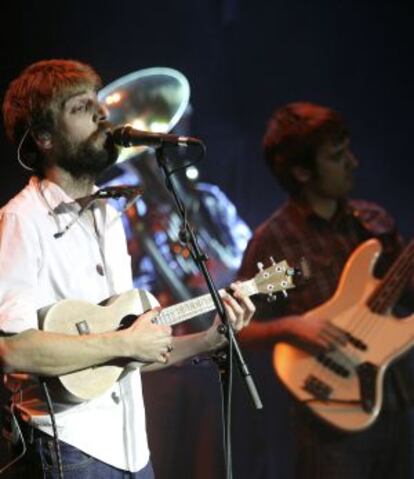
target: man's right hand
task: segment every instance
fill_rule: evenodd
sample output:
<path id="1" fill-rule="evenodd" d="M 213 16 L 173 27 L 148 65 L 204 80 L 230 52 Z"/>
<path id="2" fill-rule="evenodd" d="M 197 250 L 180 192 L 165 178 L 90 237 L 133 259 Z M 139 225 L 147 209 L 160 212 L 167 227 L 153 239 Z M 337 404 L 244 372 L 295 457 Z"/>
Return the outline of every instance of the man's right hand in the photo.
<path id="1" fill-rule="evenodd" d="M 285 318 L 285 333 L 292 341 L 292 343 L 297 343 L 297 345 L 308 349 L 307 346 L 321 350 L 328 351 L 334 349 L 338 346 L 346 344 L 347 340 L 344 332 L 327 319 L 316 316 L 311 312 L 304 314 Z"/>
<path id="2" fill-rule="evenodd" d="M 127 355 L 132 358 L 141 362 L 150 363 L 156 362 L 167 363 L 171 352 L 172 330 L 171 326 L 153 324 L 152 320 L 159 312 L 158 307 L 143 314 L 128 328 L 121 332 L 125 334 L 124 339 L 127 346 Z"/>

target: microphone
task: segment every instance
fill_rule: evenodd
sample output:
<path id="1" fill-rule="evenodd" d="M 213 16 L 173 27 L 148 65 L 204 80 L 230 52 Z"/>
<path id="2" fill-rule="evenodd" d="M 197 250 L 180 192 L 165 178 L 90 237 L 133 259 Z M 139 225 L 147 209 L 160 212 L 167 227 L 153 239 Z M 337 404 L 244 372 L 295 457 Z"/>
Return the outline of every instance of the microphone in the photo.
<path id="1" fill-rule="evenodd" d="M 78 222 L 83 213 L 97 200 L 102 199 L 118 198 L 125 197 L 127 202 L 119 216 L 137 201 L 139 197 L 143 194 L 144 190 L 141 186 L 118 185 L 116 186 L 110 186 L 99 189 L 93 194 L 76 199 L 75 203 L 79 204 L 81 208 L 74 217 L 71 222 L 66 225 L 63 229 L 59 229 L 53 236 L 57 239 L 63 236 L 74 224 Z M 68 204 L 62 202 L 52 211 L 56 214 L 67 212 L 66 208 Z"/>
<path id="2" fill-rule="evenodd" d="M 142 187 L 137 186 L 121 185 L 112 186 L 101 188 L 92 195 L 91 196 L 95 198 L 103 199 L 108 198 L 119 198 L 124 197 L 128 199 L 135 197 L 137 198 L 143 194 L 144 190 Z"/>
<path id="3" fill-rule="evenodd" d="M 158 148 L 164 146 L 200 146 L 204 148 L 204 144 L 200 139 L 184 136 L 178 136 L 173 134 L 159 133 L 136 130 L 129 125 L 126 125 L 115 128 L 112 132 L 112 138 L 114 143 L 119 146 L 125 147 L 142 146 L 146 146 L 154 148 Z"/>

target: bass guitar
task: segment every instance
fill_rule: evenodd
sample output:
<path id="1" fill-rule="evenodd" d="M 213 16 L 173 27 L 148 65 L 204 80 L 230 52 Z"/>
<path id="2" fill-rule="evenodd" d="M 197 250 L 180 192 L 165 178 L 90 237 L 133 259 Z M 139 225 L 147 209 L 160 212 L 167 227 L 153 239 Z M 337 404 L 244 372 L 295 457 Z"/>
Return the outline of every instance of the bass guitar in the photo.
<path id="1" fill-rule="evenodd" d="M 277 344 L 274 349 L 273 360 L 274 369 L 281 380 L 292 394 L 300 401 L 307 404 L 314 413 L 324 420 L 342 430 L 353 431 L 365 429 L 375 421 L 381 409 L 383 398 L 383 377 L 388 366 L 412 347 L 414 343 L 414 315 L 400 320 L 391 315 L 391 311 L 414 269 L 414 239 L 405 249 L 382 280 L 375 279 L 373 275 L 374 266 L 382 250 L 379 241 L 372 239 L 365 242 L 355 250 L 348 260 L 342 273 L 337 290 L 330 300 L 311 311 L 311 316 L 325 318 L 344 332 L 345 344 L 337 346 L 334 350 L 313 355 L 291 345 L 283 343 Z"/>

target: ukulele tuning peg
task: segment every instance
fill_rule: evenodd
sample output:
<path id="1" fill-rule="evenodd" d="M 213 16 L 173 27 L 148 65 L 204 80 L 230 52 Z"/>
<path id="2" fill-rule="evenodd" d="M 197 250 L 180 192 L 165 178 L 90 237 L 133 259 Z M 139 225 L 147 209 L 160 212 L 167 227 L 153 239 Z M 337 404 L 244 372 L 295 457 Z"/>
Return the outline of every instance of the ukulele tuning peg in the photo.
<path id="1" fill-rule="evenodd" d="M 272 265 L 274 266 L 276 263 L 272 255 L 270 258 L 270 260 Z"/>
<path id="2" fill-rule="evenodd" d="M 273 303 L 277 300 L 277 296 L 274 294 L 271 293 L 267 295 L 267 302 L 269 303 Z"/>
<path id="3" fill-rule="evenodd" d="M 259 270 L 259 271 L 263 271 L 264 267 L 264 266 L 262 262 L 258 262 L 257 265 L 257 266 Z"/>

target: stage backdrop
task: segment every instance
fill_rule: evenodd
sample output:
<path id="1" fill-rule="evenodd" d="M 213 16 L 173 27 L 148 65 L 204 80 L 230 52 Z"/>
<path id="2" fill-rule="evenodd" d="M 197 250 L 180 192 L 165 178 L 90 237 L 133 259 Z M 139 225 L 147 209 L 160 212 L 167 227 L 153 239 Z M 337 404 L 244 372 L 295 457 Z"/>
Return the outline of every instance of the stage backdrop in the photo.
<path id="1" fill-rule="evenodd" d="M 278 206 L 284 198 L 263 164 L 260 145 L 267 118 L 275 107 L 290 101 L 307 100 L 324 104 L 340 110 L 348 120 L 354 151 L 361 162 L 355 195 L 379 202 L 393 213 L 406 237 L 414 234 L 414 215 L 412 206 L 413 158 L 413 116 L 412 25 L 413 11 L 412 2 L 397 0 L 310 1 L 302 0 L 217 0 L 135 1 L 111 2 L 103 0 L 39 1 L 6 0 L 1 3 L 0 55 L 1 63 L 0 90 L 3 94 L 10 80 L 29 63 L 46 58 L 75 58 L 92 64 L 101 73 L 106 84 L 129 72 L 153 66 L 168 66 L 182 71 L 188 78 L 192 92 L 192 135 L 202 137 L 207 145 L 207 157 L 200 166 L 202 179 L 220 186 L 237 206 L 242 216 L 253 229 Z M 268 406 L 274 409 L 274 423 L 267 425 L 270 434 L 274 434 L 274 451 L 270 451 L 279 478 L 290 477 L 287 404 L 284 392 L 278 389 L 275 393 L 281 400 Z M 0 203 L 5 203 L 28 179 L 17 163 L 15 149 L 9 146 L 1 133 Z M 245 449 L 235 441 L 235 461 L 239 479 L 246 470 L 239 466 L 239 457 L 263 453 L 259 442 L 254 450 Z M 274 378 L 258 374 L 260 382 L 272 383 Z M 248 427 L 261 427 L 260 420 Z M 242 387 L 237 394 L 245 395 Z"/>

